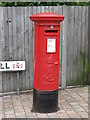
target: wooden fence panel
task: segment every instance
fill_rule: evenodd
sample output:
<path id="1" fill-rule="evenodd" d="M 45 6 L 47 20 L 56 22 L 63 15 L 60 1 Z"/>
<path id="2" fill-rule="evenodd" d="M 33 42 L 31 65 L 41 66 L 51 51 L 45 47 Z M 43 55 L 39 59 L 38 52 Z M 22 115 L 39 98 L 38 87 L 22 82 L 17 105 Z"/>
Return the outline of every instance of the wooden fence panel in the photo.
<path id="1" fill-rule="evenodd" d="M 62 47 L 61 51 L 62 55 L 61 53 L 62 63 L 61 61 L 62 69 L 62 75 L 61 73 L 62 77 L 61 82 L 62 88 L 65 88 L 66 86 L 66 75 L 67 71 L 66 73 L 67 67 L 67 22 L 68 24 L 67 15 L 67 9 L 69 9 L 65 6 L 63 6 L 63 14 L 65 17 L 63 23 L 63 24 L 60 30 L 61 32 L 60 37 L 61 35 L 61 49 Z M 61 67 L 60 66 L 60 68 L 61 68 Z"/>
<path id="2" fill-rule="evenodd" d="M 71 75 L 70 74 L 71 73 L 70 70 L 72 69 L 70 67 L 71 67 L 71 39 L 70 38 L 71 37 L 71 7 L 70 6 L 69 7 L 67 7 L 67 15 L 69 16 L 67 17 L 67 28 L 66 29 L 67 29 L 66 34 L 67 34 L 67 68 L 66 69 L 67 69 L 67 81 L 69 81 L 71 79 Z M 67 32 L 67 31 L 69 31 Z"/>
<path id="3" fill-rule="evenodd" d="M 34 80 L 33 75 L 34 69 L 33 62 L 34 64 L 33 60 L 34 62 L 33 56 L 34 52 L 33 48 L 34 50 L 34 27 L 32 23 L 32 21 L 30 21 L 29 24 L 29 41 L 30 39 L 29 44 L 29 56 L 30 66 L 29 71 L 30 69 L 29 75 L 30 73 L 30 81 L 29 86 L 30 84 L 30 89 L 33 88 L 33 82 Z M 30 17 L 33 13 L 32 7 L 29 7 L 29 15 Z M 32 32 L 31 33 L 31 31 L 32 31 Z M 33 39 L 32 40 L 32 38 L 33 38 Z"/>
<path id="4" fill-rule="evenodd" d="M 59 84 L 61 86 L 64 84 L 62 82 L 64 82 L 64 80 L 62 81 L 62 59 L 64 59 L 62 58 L 62 41 L 63 41 L 63 35 L 62 35 L 63 34 L 63 22 L 62 23 L 60 23 L 60 64 L 59 64 Z M 62 6 L 58 6 L 57 9 L 54 8 L 54 11 L 55 13 L 63 15 L 63 7 Z M 62 58 L 62 59 L 61 59 Z"/>
<path id="5" fill-rule="evenodd" d="M 12 41 L 13 35 L 12 29 L 13 25 L 12 14 L 13 13 L 9 11 L 12 11 L 12 8 L 10 6 L 8 9 L 8 27 L 9 31 L 8 29 L 9 33 L 8 37 L 9 47 L 9 60 L 12 60 L 13 56 L 13 39 Z M 13 80 L 13 72 L 9 72 L 7 75 L 7 77 L 9 81 L 9 85 L 10 91 L 13 91 L 13 85 L 14 87 Z"/>
<path id="6" fill-rule="evenodd" d="M 4 36 L 3 32 L 4 34 L 3 27 L 3 10 L 4 9 L 0 8 L 0 17 L 1 15 L 0 24 L 0 60 L 2 60 L 2 50 L 3 44 Z M 0 72 L 0 93 L 2 93 L 2 72 Z"/>
<path id="7" fill-rule="evenodd" d="M 21 24 L 20 22 L 21 26 L 20 24 L 21 30 L 21 60 L 25 60 L 25 29 L 24 31 L 25 23 L 25 19 L 24 21 L 25 15 L 25 8 L 21 7 L 20 12 L 21 10 L 20 20 L 21 18 Z M 26 75 L 24 71 L 20 73 L 21 81 L 20 82 L 22 91 L 23 90 L 27 89 L 26 88 L 26 79 L 25 81 L 26 77 L 25 79 Z"/>
<path id="8" fill-rule="evenodd" d="M 4 22 L 3 20 L 4 24 L 4 38 L 2 52 L 3 56 L 2 57 L 3 60 L 9 60 L 9 40 L 8 42 L 9 29 L 8 22 L 9 24 L 8 17 L 8 8 L 3 8 L 3 16 Z M 3 89 L 2 87 L 4 93 L 4 91 L 9 91 L 10 90 L 9 87 L 9 78 L 8 80 L 7 75 L 9 77 L 8 73 L 7 72 L 3 72 L 2 74 L 3 86 L 2 84 Z"/>
<path id="9" fill-rule="evenodd" d="M 83 84 L 87 81 L 86 77 L 88 73 L 88 22 L 88 6 L 40 6 L 36 7 L 35 6 L 31 7 L 0 7 L 0 16 L 2 16 L 0 20 L 0 60 L 25 60 L 26 62 L 26 71 L 20 72 L 19 73 L 19 80 L 20 90 L 25 90 L 34 88 L 33 87 L 34 75 L 34 68 L 33 64 L 34 60 L 34 23 L 28 18 L 33 14 L 43 12 L 52 12 L 60 14 L 63 14 L 65 17 L 64 21 L 61 23 L 61 27 L 60 44 L 61 45 L 60 52 L 60 85 L 64 88 L 68 85 L 72 85 Z M 17 87 L 17 73 L 15 72 L 0 72 L 0 92 L 16 91 Z"/>
<path id="10" fill-rule="evenodd" d="M 13 27 L 13 31 L 12 29 L 13 33 L 13 40 L 12 38 L 13 42 L 13 58 L 11 59 L 17 60 L 17 55 L 16 46 L 17 48 L 16 39 L 16 16 L 15 18 L 16 14 L 17 16 L 16 9 L 17 8 L 13 7 L 11 12 L 13 13 L 12 16 L 13 20 L 12 18 L 13 22 L 12 20 Z M 13 72 L 13 83 L 14 87 L 13 85 L 13 91 L 15 91 L 17 87 L 16 88 L 17 82 L 17 77 L 16 72 Z M 23 37 L 23 36 L 22 35 L 22 37 Z M 24 46 L 24 45 L 23 44 L 23 46 Z"/>
<path id="11" fill-rule="evenodd" d="M 71 57 L 70 55 L 71 63 L 71 70 L 70 68 L 71 74 L 70 73 L 71 78 L 72 81 L 75 79 L 75 73 L 74 75 L 75 71 L 74 66 L 73 60 L 74 62 L 74 6 L 72 6 L 71 9 L 71 33 L 70 37 L 71 43 L 70 42 L 71 46 L 70 45 L 71 51 L 70 49 L 71 53 Z M 71 83 L 72 86 L 72 82 Z M 68 61 L 69 61 L 69 60 L 68 59 Z"/>
<path id="12" fill-rule="evenodd" d="M 68 16 L 67 33 L 67 74 L 66 81 L 67 85 L 78 85 L 87 83 L 86 75 L 88 70 L 87 66 L 88 63 L 84 61 L 87 61 L 86 54 L 88 54 L 87 47 L 84 47 L 89 45 L 87 45 L 88 41 L 88 37 L 85 36 L 88 36 L 88 31 L 87 33 L 88 26 L 87 28 L 88 22 L 87 18 L 88 18 L 87 14 L 88 14 L 87 6 L 70 6 L 72 7 L 68 7 L 68 11 L 67 12 Z M 84 52 L 87 51 L 86 53 Z M 85 80 L 86 78 L 86 82 Z"/>

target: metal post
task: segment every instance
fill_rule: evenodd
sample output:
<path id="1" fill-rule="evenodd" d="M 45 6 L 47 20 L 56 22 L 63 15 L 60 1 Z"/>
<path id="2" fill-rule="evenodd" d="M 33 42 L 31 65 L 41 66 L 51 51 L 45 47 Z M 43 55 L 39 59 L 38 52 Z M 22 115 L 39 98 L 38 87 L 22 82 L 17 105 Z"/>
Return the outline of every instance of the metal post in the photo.
<path id="1" fill-rule="evenodd" d="M 19 72 L 17 72 L 17 95 L 20 95 L 20 91 L 19 84 Z"/>
<path id="2" fill-rule="evenodd" d="M 88 56 L 89 68 L 88 80 L 89 86 L 90 84 L 90 6 L 88 6 Z"/>
<path id="3" fill-rule="evenodd" d="M 88 61 L 89 65 L 89 69 L 88 73 L 89 71 L 88 76 L 88 86 L 89 84 L 88 89 L 88 100 L 90 100 L 90 6 L 88 6 Z M 90 118 L 90 102 L 88 102 L 88 118 Z"/>

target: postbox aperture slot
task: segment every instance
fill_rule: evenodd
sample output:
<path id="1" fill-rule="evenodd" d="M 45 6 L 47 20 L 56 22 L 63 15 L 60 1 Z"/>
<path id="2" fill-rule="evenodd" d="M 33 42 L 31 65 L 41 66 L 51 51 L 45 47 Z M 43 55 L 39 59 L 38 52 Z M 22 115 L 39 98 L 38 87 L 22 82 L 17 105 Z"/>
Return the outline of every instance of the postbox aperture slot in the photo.
<path id="1" fill-rule="evenodd" d="M 45 30 L 45 33 L 57 33 L 59 31 L 57 30 Z"/>

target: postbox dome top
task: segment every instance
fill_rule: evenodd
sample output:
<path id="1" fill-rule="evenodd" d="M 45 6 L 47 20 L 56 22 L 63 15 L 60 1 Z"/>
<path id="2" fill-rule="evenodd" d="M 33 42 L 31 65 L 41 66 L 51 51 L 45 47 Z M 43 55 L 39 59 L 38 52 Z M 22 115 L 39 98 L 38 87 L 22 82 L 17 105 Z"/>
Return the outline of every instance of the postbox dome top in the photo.
<path id="1" fill-rule="evenodd" d="M 45 21 L 50 21 L 48 20 L 53 21 L 63 21 L 64 20 L 64 16 L 57 14 L 49 12 L 42 12 L 44 13 L 35 14 L 31 16 L 30 17 L 31 20 L 34 21 L 40 21 L 44 20 Z"/>

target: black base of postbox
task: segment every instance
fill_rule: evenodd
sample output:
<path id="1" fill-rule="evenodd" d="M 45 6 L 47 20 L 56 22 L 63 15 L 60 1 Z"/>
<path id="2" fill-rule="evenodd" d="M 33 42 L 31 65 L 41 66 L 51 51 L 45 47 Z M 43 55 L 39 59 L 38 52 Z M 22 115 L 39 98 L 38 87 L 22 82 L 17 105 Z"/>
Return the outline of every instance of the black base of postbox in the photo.
<path id="1" fill-rule="evenodd" d="M 58 90 L 52 91 L 38 91 L 35 89 L 33 89 L 33 112 L 46 113 L 56 112 L 58 109 Z"/>

